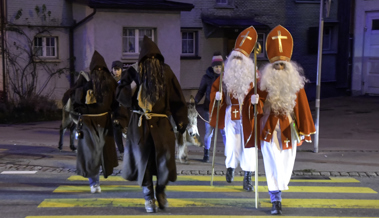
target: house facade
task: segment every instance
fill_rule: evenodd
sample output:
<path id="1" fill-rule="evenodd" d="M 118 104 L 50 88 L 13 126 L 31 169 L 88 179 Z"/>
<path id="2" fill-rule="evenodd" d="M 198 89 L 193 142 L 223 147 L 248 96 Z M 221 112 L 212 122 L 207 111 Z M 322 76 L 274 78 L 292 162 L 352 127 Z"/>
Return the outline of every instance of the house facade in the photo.
<path id="1" fill-rule="evenodd" d="M 114 1 L 108 0 L 39 0 L 33 1 L 15 0 L 6 2 L 6 11 L 7 15 L 5 41 L 10 52 L 6 56 L 7 73 L 6 84 L 8 98 L 13 98 L 20 90 L 24 91 L 24 84 L 28 84 L 32 81 L 36 83 L 33 91 L 39 94 L 46 95 L 60 102 L 64 92 L 74 83 L 77 72 L 82 70 L 87 71 L 93 54 L 96 49 L 103 56 L 109 68 L 114 60 L 121 60 L 125 67 L 138 61 L 140 44 L 144 35 L 148 36 L 156 42 L 165 58 L 165 62 L 170 65 L 176 76 L 180 79 L 180 60 L 181 46 L 180 21 L 181 11 L 188 11 L 194 8 L 192 4 L 182 3 L 160 0 L 147 0 L 142 3 L 137 1 L 127 0 Z M 27 76 L 21 72 L 28 72 Z M 29 62 L 34 63 L 32 68 Z M 21 87 L 15 88 L 15 84 Z"/>
<path id="2" fill-rule="evenodd" d="M 149 5 L 146 2 L 142 4 L 135 1 L 107 1 L 91 1 L 87 4 L 83 4 L 78 1 L 74 1 L 73 8 L 74 20 L 80 20 L 90 16 L 91 18 L 83 25 L 76 28 L 74 32 L 74 43 L 75 69 L 78 70 L 86 69 L 89 65 L 90 59 L 95 49 L 104 56 L 106 62 L 110 68 L 111 63 L 116 60 L 122 61 L 125 67 L 138 61 L 139 51 L 143 36 L 146 35 L 156 42 L 162 53 L 165 58 L 165 62 L 169 65 L 178 78 L 180 78 L 180 60 L 181 46 L 180 23 L 181 10 L 191 10 L 194 6 L 190 4 L 161 1 L 150 1 Z"/>
<path id="3" fill-rule="evenodd" d="M 130 0 L 36 0 L 32 1 L 18 0 L 2 0 L 4 9 L 4 40 L 9 49 L 18 54 L 22 44 L 29 40 L 29 45 L 39 58 L 36 67 L 38 74 L 37 91 L 43 91 L 58 101 L 75 79 L 75 72 L 87 70 L 92 54 L 96 50 L 103 55 L 109 68 L 114 60 L 121 60 L 125 67 L 137 61 L 142 37 L 146 34 L 156 42 L 165 58 L 166 63 L 170 65 L 180 82 L 186 98 L 196 94 L 201 78 L 210 65 L 214 51 L 220 51 L 225 60 L 233 48 L 236 38 L 241 31 L 249 26 L 254 26 L 258 33 L 258 40 L 264 52 L 258 55 L 258 67 L 268 62 L 265 52 L 265 38 L 271 29 L 280 24 L 290 31 L 294 39 L 294 47 L 292 60 L 298 62 L 304 69 L 305 76 L 309 79 L 306 89 L 309 100 L 315 99 L 316 92 L 318 37 L 320 10 L 320 0 L 177 0 L 173 1 L 159 0 L 146 0 L 142 2 Z M 321 97 L 326 97 L 350 93 L 354 95 L 378 93 L 377 45 L 378 21 L 377 15 L 379 0 L 332 0 L 328 12 L 329 16 L 324 18 L 324 28 L 321 77 Z M 12 66 L 5 60 L 5 75 L 1 69 L 1 89 L 5 83 L 11 96 L 12 85 L 7 76 L 17 78 L 12 72 Z M 28 39 L 23 38 L 15 31 L 10 31 L 8 27 L 16 27 L 23 30 Z M 55 72 L 59 76 L 50 77 Z"/>
<path id="4" fill-rule="evenodd" d="M 287 28 L 294 37 L 294 47 L 292 60 L 298 62 L 304 69 L 305 75 L 309 80 L 306 89 L 309 99 L 314 99 L 316 94 L 317 64 L 318 38 L 320 10 L 320 0 L 217 0 L 181 0 L 180 2 L 192 3 L 195 7 L 192 11 L 182 12 L 181 20 L 182 32 L 182 38 L 190 36 L 195 39 L 191 55 L 182 50 L 181 63 L 181 79 L 182 87 L 195 95 L 202 76 L 210 65 L 213 52 L 220 51 L 225 59 L 232 49 L 239 33 L 244 29 L 252 25 L 258 31 L 258 41 L 262 46 L 263 53 L 258 55 L 258 67 L 268 62 L 264 49 L 266 37 L 270 30 L 280 24 Z M 349 29 L 350 21 L 339 22 L 346 16 L 350 16 L 352 1 L 343 1 L 333 0 L 330 5 L 329 16 L 324 21 L 323 53 L 322 66 L 322 86 L 321 93 L 322 97 L 344 94 L 349 87 L 348 57 Z M 340 28 L 345 24 L 349 28 Z M 339 50 L 340 46 L 347 49 Z"/>
<path id="5" fill-rule="evenodd" d="M 353 95 L 362 95 L 366 94 L 371 95 L 379 95 L 379 0 L 356 0 L 354 23 L 354 46 L 353 67 L 352 82 L 351 87 Z"/>
<path id="6" fill-rule="evenodd" d="M 4 46 L 2 50 L 2 56 L 5 67 L 1 68 L 2 78 L 2 91 L 7 91 L 7 97 L 11 100 L 19 99 L 24 96 L 28 96 L 33 92 L 57 99 L 61 98 L 64 92 L 69 86 L 68 79 L 69 75 L 68 66 L 68 54 L 69 27 L 72 22 L 71 10 L 68 4 L 64 1 L 55 0 L 47 1 L 42 0 L 28 1 L 17 0 L 7 1 L 3 1 L 3 22 L 2 31 L 4 35 Z"/>

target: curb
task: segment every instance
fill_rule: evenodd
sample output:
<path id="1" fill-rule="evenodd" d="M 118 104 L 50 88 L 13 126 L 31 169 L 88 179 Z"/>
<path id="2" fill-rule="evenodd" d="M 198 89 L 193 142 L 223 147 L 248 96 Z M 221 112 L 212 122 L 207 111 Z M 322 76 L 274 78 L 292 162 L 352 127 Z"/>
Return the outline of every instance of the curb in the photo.
<path id="1" fill-rule="evenodd" d="M 317 177 L 323 177 L 327 176 L 336 177 L 358 177 L 375 178 L 379 177 L 379 172 L 349 172 L 327 171 L 320 171 L 322 172 L 314 171 L 293 171 L 292 176 Z M 27 170 L 34 171 L 50 173 L 68 173 L 75 174 L 77 169 L 71 168 L 47 167 L 45 166 L 19 165 L 11 164 L 0 164 L 0 171 L 29 171 Z M 213 173 L 209 170 L 179 170 L 176 175 L 210 175 Z M 224 176 L 226 173 L 226 171 L 220 170 L 215 170 L 215 176 Z M 121 170 L 115 169 L 112 176 L 116 176 L 121 175 Z M 244 176 L 244 171 L 235 172 L 235 176 Z M 258 173 L 259 176 L 265 176 L 265 173 Z M 100 170 L 100 174 L 102 173 Z"/>

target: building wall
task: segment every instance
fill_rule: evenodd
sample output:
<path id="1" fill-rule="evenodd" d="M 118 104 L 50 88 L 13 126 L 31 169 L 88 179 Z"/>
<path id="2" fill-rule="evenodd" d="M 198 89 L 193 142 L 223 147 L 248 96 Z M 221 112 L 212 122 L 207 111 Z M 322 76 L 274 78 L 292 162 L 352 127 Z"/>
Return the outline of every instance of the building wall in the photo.
<path id="1" fill-rule="evenodd" d="M 156 29 L 156 37 L 155 41 L 164 57 L 166 62 L 171 68 L 178 78 L 180 78 L 180 59 L 181 46 L 180 23 L 180 13 L 154 12 L 140 12 L 142 13 L 120 10 L 98 10 L 91 20 L 89 20 L 86 24 L 79 27 L 75 30 L 75 43 L 76 70 L 84 69 L 88 67 L 94 50 L 97 50 L 104 58 L 109 68 L 111 67 L 111 63 L 116 60 L 120 60 L 125 63 L 132 63 L 138 61 L 138 56 L 123 56 L 122 51 L 122 37 L 123 27 L 150 27 Z M 79 10 L 78 7 L 75 11 Z M 83 8 L 81 10 L 87 10 Z"/>
<path id="2" fill-rule="evenodd" d="M 72 16 L 70 3 L 66 1 L 58 0 L 32 0 L 34 1 L 26 0 L 7 0 L 7 17 L 8 21 L 14 24 L 42 25 L 63 25 L 63 26 L 72 24 Z M 46 22 L 41 17 L 37 15 L 36 6 L 40 7 L 40 13 L 42 16 L 42 7 L 44 4 L 46 7 Z M 22 8 L 22 16 L 18 21 L 15 17 L 17 13 Z M 49 20 L 48 11 L 52 12 Z"/>
<path id="3" fill-rule="evenodd" d="M 366 25 L 366 12 L 375 11 L 379 11 L 379 0 L 356 0 L 355 4 L 355 9 L 354 32 L 354 50 L 353 63 L 352 82 L 351 87 L 353 95 L 360 95 L 364 94 L 364 89 L 362 84 L 364 75 L 362 70 L 363 66 L 363 60 L 362 62 L 364 43 L 364 39 L 365 35 L 364 28 Z"/>
<path id="4" fill-rule="evenodd" d="M 136 62 L 139 56 L 131 57 L 122 56 L 122 27 L 149 27 L 156 28 L 155 39 L 161 51 L 165 58 L 165 62 L 170 65 L 176 75 L 180 80 L 180 58 L 181 46 L 180 23 L 180 12 L 155 11 L 145 12 L 118 10 L 97 10 L 96 14 L 90 19 L 76 27 L 74 33 L 74 47 L 75 71 L 87 70 L 94 50 L 98 50 L 104 57 L 108 66 L 111 67 L 111 63 L 115 60 L 120 60 L 124 62 Z M 93 12 L 93 9 L 82 4 L 72 3 L 68 1 L 56 0 L 37 0 L 33 1 L 17 0 L 8 1 L 8 21 L 13 24 L 22 25 L 24 29 L 28 29 L 25 25 L 40 26 L 51 26 L 51 36 L 58 36 L 58 59 L 50 62 L 46 65 L 54 68 L 69 67 L 69 27 L 73 25 L 75 20 L 77 24 Z M 69 87 L 69 71 L 65 75 L 52 79 L 46 92 L 59 102 L 64 93 Z M 23 39 L 16 34 L 9 33 L 9 43 L 24 43 Z M 39 79 L 42 83 L 47 76 L 43 69 L 39 69 Z M 21 8 L 22 15 L 20 19 L 15 18 Z M 35 7 L 39 5 L 40 11 L 38 17 Z M 46 5 L 46 11 L 42 14 L 42 5 Z M 33 31 L 28 33 L 33 39 Z M 47 20 L 41 19 L 44 13 Z"/>
<path id="5" fill-rule="evenodd" d="M 76 72 L 84 71 L 89 72 L 89 65 L 93 54 L 95 49 L 95 26 L 94 28 L 95 23 L 93 20 L 93 16 L 92 18 L 83 23 L 75 28 L 73 34 L 74 42 L 73 40 L 75 61 L 74 63 Z M 84 5 L 78 4 L 73 4 L 73 14 L 74 20 L 78 23 L 88 16 L 89 16 L 94 10 Z"/>
<path id="6" fill-rule="evenodd" d="M 294 40 L 294 48 L 292 60 L 297 62 L 304 68 L 305 74 L 310 81 L 314 84 L 317 76 L 317 53 L 311 54 L 308 51 L 308 31 L 309 27 L 319 27 L 319 17 L 320 3 L 301 3 L 300 1 L 290 0 L 234 0 L 234 7 L 226 8 L 220 8 L 215 4 L 216 0 L 180 0 L 180 2 L 191 3 L 196 6 L 191 12 L 181 12 L 181 26 L 187 28 L 194 27 L 199 28 L 203 28 L 203 24 L 201 20 L 201 16 L 214 17 L 247 18 L 252 18 L 256 21 L 268 25 L 271 29 L 280 24 L 287 28 L 293 36 Z M 209 65 L 212 57 L 213 51 L 221 51 L 224 57 L 229 55 L 225 53 L 226 49 L 226 41 L 221 38 L 205 38 L 204 33 L 204 29 L 199 30 L 199 56 L 202 58 L 198 60 L 182 60 L 181 73 L 181 81 L 184 89 L 190 89 L 189 93 L 196 93 L 195 87 L 199 85 L 202 76 Z M 336 51 L 326 53 L 323 58 L 322 75 L 322 81 L 335 81 Z M 324 21 L 337 21 L 337 12 L 338 1 L 332 1 L 330 16 Z M 308 93 L 312 98 L 315 92 L 314 86 Z M 258 67 L 267 62 L 265 59 L 258 61 Z M 338 38 L 336 36 L 334 43 L 337 43 Z"/>
<path id="7" fill-rule="evenodd" d="M 53 99 L 59 101 L 69 86 L 69 70 L 68 72 L 69 58 L 69 27 L 72 23 L 71 5 L 67 1 L 53 0 L 48 1 L 44 0 L 27 1 L 23 0 L 14 0 L 10 1 L 7 1 L 7 18 L 8 26 L 12 25 L 24 31 L 29 39 L 33 40 L 39 30 L 44 29 L 48 30 L 38 36 L 51 36 L 58 37 L 57 58 L 55 59 L 43 61 L 41 64 L 37 64 L 37 78 L 38 82 L 36 92 L 39 92 L 47 84 L 46 88 L 44 88 L 41 94 L 49 96 Z M 6 36 L 6 41 L 9 51 L 14 54 L 22 54 L 18 60 L 19 64 L 23 66 L 29 61 L 25 54 L 15 49 L 15 43 L 26 48 L 28 47 L 27 39 L 14 31 L 7 31 Z M 66 68 L 64 75 L 50 77 L 49 72 L 64 68 Z M 11 87 L 8 87 L 9 97 L 13 97 Z M 12 71 L 6 73 L 10 76 L 15 76 L 14 72 Z M 20 12 L 22 14 L 19 19 L 16 19 L 16 15 Z M 37 5 L 41 12 L 37 13 L 36 9 Z M 45 12 L 43 12 L 43 4 L 46 8 Z"/>

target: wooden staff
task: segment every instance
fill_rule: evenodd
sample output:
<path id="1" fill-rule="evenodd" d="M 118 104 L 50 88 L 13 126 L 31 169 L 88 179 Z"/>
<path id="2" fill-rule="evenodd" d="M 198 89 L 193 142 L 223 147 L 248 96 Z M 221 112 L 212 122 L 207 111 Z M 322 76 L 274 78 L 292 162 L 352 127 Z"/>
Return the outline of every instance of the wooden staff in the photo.
<path id="1" fill-rule="evenodd" d="M 218 101 L 217 102 L 217 112 L 216 123 L 214 135 L 213 155 L 212 160 L 212 170 L 211 181 L 210 185 L 213 186 L 214 169 L 215 157 L 216 150 L 217 136 L 218 131 L 219 117 L 220 104 L 221 100 L 220 100 Z M 222 80 L 224 71 L 223 69 L 220 75 L 219 90 L 219 91 L 222 95 Z M 213 103 L 212 114 L 213 112 L 214 105 Z M 209 120 L 211 119 L 212 113 L 211 115 Z"/>
<path id="2" fill-rule="evenodd" d="M 258 209 L 259 198 L 258 185 L 258 154 L 257 135 L 257 105 L 255 105 L 254 110 L 254 133 L 255 153 L 256 164 L 255 175 L 255 190 L 254 188 L 255 194 L 255 208 Z M 255 45 L 254 52 L 254 82 L 255 80 L 254 89 L 254 94 L 257 95 L 257 79 L 256 75 L 257 63 L 257 56 L 261 51 L 261 46 L 259 42 L 258 41 Z"/>

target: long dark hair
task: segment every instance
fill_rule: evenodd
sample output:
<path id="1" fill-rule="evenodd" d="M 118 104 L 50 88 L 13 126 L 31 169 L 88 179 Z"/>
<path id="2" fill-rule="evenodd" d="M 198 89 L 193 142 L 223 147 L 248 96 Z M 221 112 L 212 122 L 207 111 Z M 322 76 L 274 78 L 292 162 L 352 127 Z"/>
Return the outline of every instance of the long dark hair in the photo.
<path id="1" fill-rule="evenodd" d="M 98 68 L 100 69 L 95 69 L 90 73 L 93 89 L 93 91 L 96 98 L 96 101 L 99 103 L 103 102 L 103 95 L 107 94 L 109 92 L 110 88 L 106 83 L 107 79 L 106 74 L 109 73 L 103 70 L 104 69 Z"/>
<path id="2" fill-rule="evenodd" d="M 163 69 L 163 65 L 160 59 L 153 57 L 145 58 L 139 65 L 139 72 L 141 80 L 141 84 L 143 85 L 142 99 L 147 99 L 153 104 L 162 97 L 164 96 L 164 91 L 166 86 L 165 81 L 165 77 Z"/>

